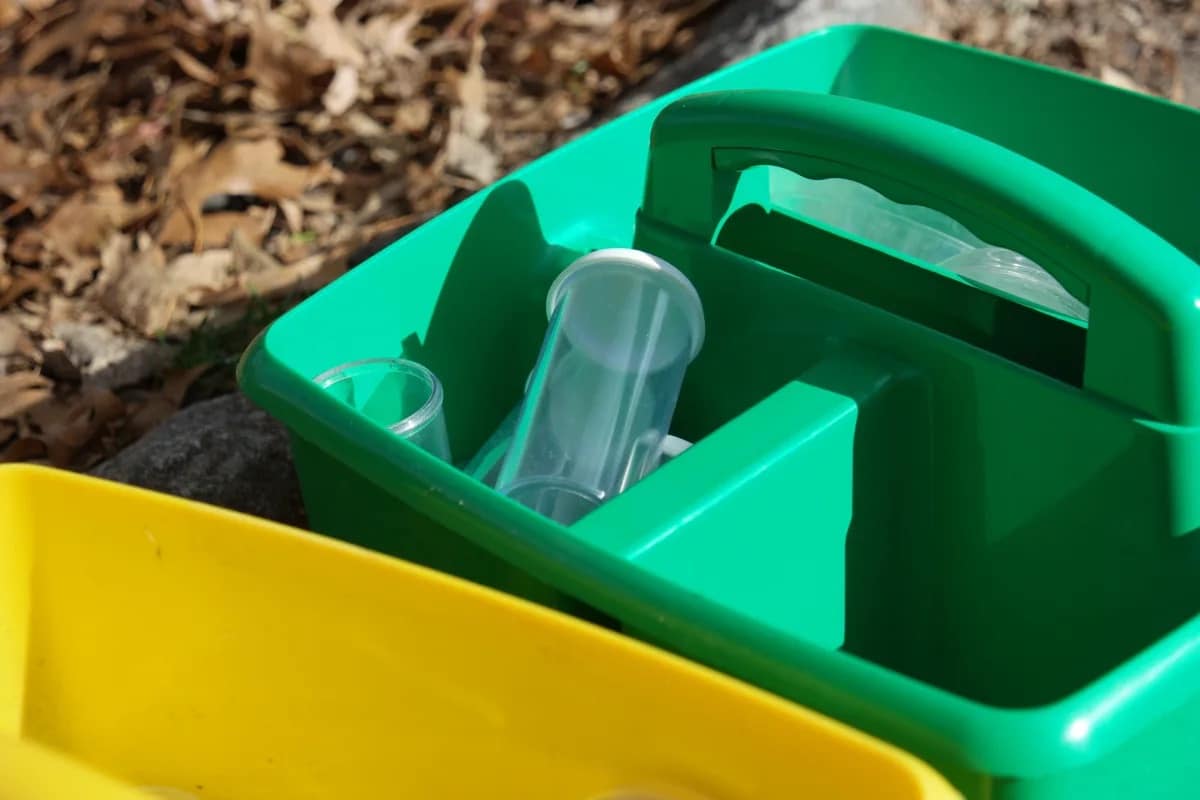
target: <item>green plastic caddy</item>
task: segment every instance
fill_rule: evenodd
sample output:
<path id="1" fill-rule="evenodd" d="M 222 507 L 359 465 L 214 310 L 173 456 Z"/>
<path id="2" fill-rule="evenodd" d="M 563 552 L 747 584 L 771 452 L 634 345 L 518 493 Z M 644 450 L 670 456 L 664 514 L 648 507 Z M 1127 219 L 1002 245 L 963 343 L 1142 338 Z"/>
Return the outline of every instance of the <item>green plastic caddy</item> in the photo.
<path id="1" fill-rule="evenodd" d="M 1192 797 L 1200 783 L 1200 277 L 1200 113 L 1029 64 L 879 28 L 847 27 L 817 32 L 713 75 L 557 150 L 426 224 L 275 322 L 245 356 L 240 377 L 245 391 L 289 427 L 312 527 L 592 617 L 739 676 L 897 743 L 931 762 L 973 799 Z M 638 246 L 672 262 L 694 282 L 704 304 L 708 338 L 686 377 L 672 432 L 697 444 L 568 529 L 546 520 L 373 424 L 316 387 L 311 378 L 338 362 L 404 354 L 441 376 L 453 456 L 465 462 L 518 401 L 545 329 L 544 294 L 557 272 L 582 253 L 608 246 Z M 984 240 L 1031 256 L 1091 309 L 1085 325 L 773 207 L 763 189 L 765 169 L 856 180 L 896 200 L 950 214 Z"/>

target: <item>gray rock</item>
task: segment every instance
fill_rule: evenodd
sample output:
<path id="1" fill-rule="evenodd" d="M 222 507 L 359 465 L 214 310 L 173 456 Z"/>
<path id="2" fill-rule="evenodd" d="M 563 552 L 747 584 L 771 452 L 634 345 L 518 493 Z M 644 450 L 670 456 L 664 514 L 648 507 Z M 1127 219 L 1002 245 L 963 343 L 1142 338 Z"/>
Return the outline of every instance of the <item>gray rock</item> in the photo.
<path id="1" fill-rule="evenodd" d="M 177 413 L 135 443 L 92 471 L 96 476 L 204 502 L 303 527 L 306 520 L 284 428 L 238 393 L 195 404 Z"/>

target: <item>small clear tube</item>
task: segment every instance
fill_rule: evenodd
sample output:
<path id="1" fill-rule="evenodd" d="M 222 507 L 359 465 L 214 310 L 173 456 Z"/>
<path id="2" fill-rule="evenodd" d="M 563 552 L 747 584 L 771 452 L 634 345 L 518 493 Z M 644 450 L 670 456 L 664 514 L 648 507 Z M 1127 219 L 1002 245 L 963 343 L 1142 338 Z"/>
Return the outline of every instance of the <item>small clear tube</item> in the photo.
<path id="1" fill-rule="evenodd" d="M 375 358 L 345 363 L 322 373 L 313 379 L 320 387 L 373 421 L 382 425 L 398 436 L 405 438 L 439 458 L 450 462 L 449 444 L 444 416 L 442 386 L 436 375 L 419 363 L 397 358 Z"/>

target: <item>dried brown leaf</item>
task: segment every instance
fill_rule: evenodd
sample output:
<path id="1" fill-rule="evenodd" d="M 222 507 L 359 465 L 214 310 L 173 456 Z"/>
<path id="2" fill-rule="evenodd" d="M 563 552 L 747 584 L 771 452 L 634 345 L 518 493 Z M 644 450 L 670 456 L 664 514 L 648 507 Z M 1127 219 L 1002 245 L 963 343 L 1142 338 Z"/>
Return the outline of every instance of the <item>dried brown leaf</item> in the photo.
<path id="1" fill-rule="evenodd" d="M 314 49 L 325 57 L 345 66 L 360 67 L 365 66 L 367 60 L 362 48 L 355 37 L 334 14 L 337 3 L 317 2 L 309 1 L 311 14 L 304 31 L 307 41 Z"/>
<path id="2" fill-rule="evenodd" d="M 180 255 L 167 265 L 165 281 L 167 288 L 185 304 L 195 304 L 207 293 L 228 284 L 231 280 L 234 263 L 233 251 L 215 248 L 201 253 Z"/>
<path id="3" fill-rule="evenodd" d="M 1148 89 L 1138 83 L 1129 75 L 1106 64 L 1101 67 L 1100 74 L 1101 80 L 1113 86 L 1131 91 L 1143 93 L 1151 93 Z"/>
<path id="4" fill-rule="evenodd" d="M 487 111 L 487 83 L 479 58 L 473 58 L 468 69 L 457 81 L 456 92 L 462 114 L 461 120 L 462 132 L 474 138 L 482 137 L 488 128 L 490 121 Z"/>
<path id="5" fill-rule="evenodd" d="M 144 168 L 134 159 L 128 156 L 117 156 L 111 157 L 101 156 L 94 151 L 84 156 L 82 160 L 83 171 L 89 180 L 96 183 L 114 183 L 134 177 L 143 172 Z"/>
<path id="6" fill-rule="evenodd" d="M 332 73 L 334 63 L 309 44 L 278 14 L 267 14 L 260 1 L 252 20 L 247 70 L 256 85 L 250 97 L 254 107 L 267 111 L 307 105 L 319 96 L 322 89 L 317 79 Z"/>
<path id="7" fill-rule="evenodd" d="M 619 22 L 622 7 L 614 3 L 575 6 L 566 4 L 548 4 L 545 9 L 550 21 L 569 26 L 600 31 L 608 31 Z"/>
<path id="8" fill-rule="evenodd" d="M 0 462 L 20 462 L 29 461 L 43 457 L 46 453 L 46 445 L 42 440 L 34 437 L 20 437 L 10 443 L 0 455 Z"/>
<path id="9" fill-rule="evenodd" d="M 187 172 L 195 167 L 212 150 L 212 142 L 204 140 L 181 139 L 174 142 L 170 152 L 169 159 L 163 174 L 163 179 L 169 183 L 174 183 L 184 177 Z"/>
<path id="10" fill-rule="evenodd" d="M 237 10 L 237 5 L 229 0 L 183 0 L 184 7 L 192 14 L 208 23 L 213 24 L 222 22 L 233 17 Z"/>
<path id="11" fill-rule="evenodd" d="M 178 409 L 178 405 L 159 394 L 154 394 L 130 406 L 128 418 L 125 422 L 122 433 L 135 439 L 141 437 L 173 415 Z"/>
<path id="12" fill-rule="evenodd" d="M 166 262 L 165 254 L 160 247 L 153 247 L 137 253 L 126 252 L 120 262 L 106 272 L 99 299 L 101 306 L 115 317 L 147 336 L 154 336 L 164 331 L 174 315 L 176 298 L 164 295 L 164 273 Z"/>
<path id="13" fill-rule="evenodd" d="M 38 270 L 18 269 L 11 275 L 0 275 L 0 310 L 6 308 L 28 293 L 36 291 L 47 292 L 54 288 L 49 276 Z"/>
<path id="14" fill-rule="evenodd" d="M 120 61 L 137 58 L 149 54 L 169 51 L 175 42 L 172 36 L 165 34 L 150 36 L 140 36 L 135 32 L 130 32 L 130 39 L 117 45 L 93 44 L 86 52 L 88 61 L 92 62 L 107 61 Z"/>
<path id="15" fill-rule="evenodd" d="M 31 264 L 40 262 L 43 250 L 42 245 L 43 241 L 40 228 L 34 227 L 23 228 L 6 248 L 6 256 L 9 261 L 25 264 Z M 0 292 L 6 291 L 4 281 L 0 278 Z M 0 310 L 4 307 L 6 303 L 0 302 Z"/>
<path id="16" fill-rule="evenodd" d="M 274 222 L 275 212 L 273 208 L 252 207 L 243 212 L 219 212 L 202 215 L 200 219 L 200 234 L 198 238 L 185 214 L 179 209 L 169 217 L 159 235 L 159 242 L 164 245 L 190 244 L 196 241 L 201 248 L 226 247 L 235 231 L 261 245 Z"/>
<path id="17" fill-rule="evenodd" d="M 231 239 L 230 250 L 232 257 L 231 272 L 241 275 L 274 270 L 280 268 L 279 262 L 253 242 L 236 232 Z"/>
<path id="18" fill-rule="evenodd" d="M 39 373 L 30 371 L 23 371 L 0 376 L 0 419 L 14 419 L 49 399 L 52 395 L 51 382 Z"/>
<path id="19" fill-rule="evenodd" d="M 100 249 L 99 256 L 102 283 L 108 277 L 116 274 L 124 265 L 132 250 L 132 240 L 127 234 L 113 233 Z"/>
<path id="20" fill-rule="evenodd" d="M 339 210 L 338 199 L 330 189 L 320 189 L 308 192 L 297 200 L 302 209 L 310 213 L 333 213 Z"/>
<path id="21" fill-rule="evenodd" d="M 16 356 L 22 356 L 31 360 L 35 360 L 38 354 L 37 348 L 28 334 L 12 314 L 2 314 L 0 318 L 0 359 Z"/>
<path id="22" fill-rule="evenodd" d="M 365 139 L 369 139 L 386 136 L 387 130 L 384 126 L 366 113 L 356 110 L 347 115 L 343 121 L 345 128 L 358 137 Z"/>
<path id="23" fill-rule="evenodd" d="M 208 371 L 213 365 L 205 363 L 185 369 L 171 371 L 164 377 L 161 395 L 177 408 L 183 403 L 187 392 L 197 379 Z"/>
<path id="24" fill-rule="evenodd" d="M 0 27 L 6 27 L 19 21 L 23 16 L 21 5 L 15 0 L 0 0 Z"/>
<path id="25" fill-rule="evenodd" d="M 41 317 L 22 308 L 15 308 L 10 310 L 6 313 L 14 317 L 23 330 L 32 334 L 40 334 L 43 330 L 43 321 Z M 50 305 L 53 309 L 55 298 L 51 297 L 51 301 Z"/>
<path id="26" fill-rule="evenodd" d="M 422 133 L 428 128 L 433 116 L 433 103 L 426 97 L 416 97 L 397 106 L 393 117 L 392 130 L 401 133 L 412 135 Z"/>
<path id="27" fill-rule="evenodd" d="M 243 302 L 252 298 L 267 298 L 313 290 L 327 283 L 343 271 L 342 267 L 324 254 L 316 256 L 285 266 L 268 254 L 245 242 L 238 243 L 235 238 L 236 257 L 235 262 L 236 279 L 232 284 L 218 290 L 202 293 L 196 305 L 217 306 Z"/>
<path id="28" fill-rule="evenodd" d="M 223 145 L 204 161 L 193 183 L 187 183 L 186 195 L 191 202 L 219 193 L 234 195 L 253 195 L 266 200 L 275 200 L 297 197 L 310 187 L 328 178 L 331 174 L 327 168 L 297 166 L 283 161 L 283 147 L 275 140 L 235 141 Z"/>
<path id="29" fill-rule="evenodd" d="M 100 262 L 98 258 L 93 256 L 77 257 L 52 269 L 53 276 L 65 294 L 69 296 L 76 294 L 81 288 L 90 283 L 100 267 Z"/>
<path id="30" fill-rule="evenodd" d="M 491 122 L 486 109 L 487 93 L 486 82 L 480 62 L 476 56 L 472 61 L 467 71 L 458 79 L 456 89 L 460 106 L 451 113 L 451 129 L 447 138 L 444 156 L 446 168 L 473 179 L 481 184 L 489 184 L 497 178 L 499 169 L 499 158 L 491 147 L 483 141 Z"/>
<path id="31" fill-rule="evenodd" d="M 341 65 L 337 69 L 321 100 L 326 110 L 333 116 L 339 116 L 345 113 L 357 101 L 359 90 L 359 73 L 356 67 L 348 65 Z"/>
<path id="32" fill-rule="evenodd" d="M 397 18 L 386 15 L 379 15 L 368 20 L 362 25 L 358 35 L 365 51 L 377 61 L 386 55 L 389 60 L 397 60 L 411 62 L 421 62 L 423 53 L 415 46 L 413 39 L 414 32 L 424 13 L 418 9 L 410 9 L 402 16 Z M 405 92 L 398 96 L 408 96 L 412 92 Z"/>
<path id="33" fill-rule="evenodd" d="M 319 249 L 313 240 L 292 237 L 277 237 L 269 244 L 270 254 L 283 264 L 293 264 L 317 253 Z"/>
<path id="34" fill-rule="evenodd" d="M 304 215 L 304 211 L 298 202 L 290 199 L 283 199 L 279 201 L 279 207 L 282 212 L 289 231 L 294 234 L 298 234 L 303 231 Z M 255 243 L 261 245 L 261 239 Z"/>
<path id="35" fill-rule="evenodd" d="M 170 371 L 164 378 L 161 390 L 148 396 L 134 406 L 125 425 L 124 434 L 140 437 L 175 413 L 181 406 L 189 389 L 194 382 L 211 368 L 211 364 L 203 364 L 187 369 Z"/>
<path id="36" fill-rule="evenodd" d="M 102 432 L 106 427 L 124 416 L 125 408 L 120 398 L 108 389 L 86 388 L 62 414 L 58 415 L 53 421 L 43 426 L 42 437 L 46 441 L 47 454 L 54 466 L 65 467 L 70 465 L 78 453 Z"/>
<path id="37" fill-rule="evenodd" d="M 284 149 L 276 139 L 244 140 L 228 140 L 212 151 L 208 156 L 181 169 L 176 180 L 177 207 L 163 224 L 167 242 L 182 239 L 180 226 L 186 226 L 198 244 L 207 240 L 200 229 L 208 223 L 202 218 L 202 207 L 209 198 L 220 195 L 251 196 L 270 201 L 297 198 L 309 188 L 331 178 L 333 173 L 327 166 L 303 167 L 283 161 Z"/>
<path id="38" fill-rule="evenodd" d="M 107 310 L 144 335 L 151 336 L 171 330 L 173 323 L 184 315 L 191 304 L 200 302 L 210 293 L 230 284 L 233 255 L 229 250 L 210 250 L 202 253 L 182 255 L 167 263 L 161 248 L 154 246 L 130 257 L 121 271 L 104 289 L 100 301 Z"/>
<path id="39" fill-rule="evenodd" d="M 41 232 L 44 246 L 66 258 L 73 259 L 85 254 L 96 253 L 110 235 L 145 216 L 149 206 L 143 203 L 131 204 L 126 202 L 120 189 L 113 184 L 103 184 L 70 196 L 44 224 Z"/>
<path id="40" fill-rule="evenodd" d="M 216 72 L 189 53 L 176 47 L 170 50 L 171 57 L 183 72 L 194 79 L 213 86 L 218 86 L 221 82 L 220 77 Z"/>
<path id="41" fill-rule="evenodd" d="M 21 57 L 20 67 L 23 72 L 30 71 L 61 50 L 70 49 L 73 63 L 79 64 L 92 41 L 97 38 L 114 38 L 124 33 L 128 26 L 128 16 L 142 7 L 145 0 L 91 0 L 78 6 L 75 12 L 43 32 L 31 42 Z"/>
<path id="42" fill-rule="evenodd" d="M 485 185 L 495 180 L 498 175 L 499 159 L 492 149 L 478 140 L 463 133 L 459 130 L 452 130 L 447 138 L 445 153 L 446 167 L 474 180 L 481 185 Z"/>
<path id="43" fill-rule="evenodd" d="M 39 150 L 32 150 L 21 146 L 5 136 L 0 135 L 0 184 L 3 188 L 4 193 L 19 199 L 40 192 L 56 180 L 58 170 L 47 154 Z"/>

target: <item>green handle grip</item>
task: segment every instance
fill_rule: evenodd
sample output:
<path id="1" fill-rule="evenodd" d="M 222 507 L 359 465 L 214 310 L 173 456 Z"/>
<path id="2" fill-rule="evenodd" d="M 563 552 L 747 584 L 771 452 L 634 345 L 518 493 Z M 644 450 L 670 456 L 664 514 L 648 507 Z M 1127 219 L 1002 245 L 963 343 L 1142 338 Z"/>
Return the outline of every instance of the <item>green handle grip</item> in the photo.
<path id="1" fill-rule="evenodd" d="M 738 172 L 755 165 L 777 165 L 814 179 L 841 177 L 863 183 L 898 202 L 923 205 L 952 216 L 986 241 L 1015 250 L 1037 261 L 1090 306 L 1083 389 L 1120 404 L 1155 422 L 1185 426 L 1200 426 L 1200 267 L 1168 242 L 1109 203 L 1053 171 L 980 137 L 911 113 L 843 97 L 787 91 L 732 91 L 688 96 L 664 108 L 653 127 L 642 217 L 709 243 L 733 193 Z"/>

